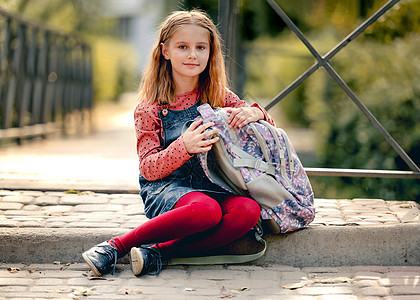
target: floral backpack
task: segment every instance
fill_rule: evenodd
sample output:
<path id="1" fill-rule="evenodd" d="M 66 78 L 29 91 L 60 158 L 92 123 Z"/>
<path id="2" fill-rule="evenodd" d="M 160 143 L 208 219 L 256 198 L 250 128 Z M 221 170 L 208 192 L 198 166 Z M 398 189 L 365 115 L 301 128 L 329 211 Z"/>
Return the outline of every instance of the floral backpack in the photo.
<path id="1" fill-rule="evenodd" d="M 217 108 L 213 110 L 209 104 L 204 104 L 198 107 L 199 114 L 198 118 L 202 118 L 204 123 L 211 121 L 215 123 L 214 127 L 219 129 L 219 141 L 214 144 L 211 151 L 197 154 L 204 172 L 210 180 L 228 191 L 238 195 L 249 196 L 259 203 L 261 210 L 261 219 L 264 230 L 275 234 L 290 232 L 303 228 L 313 221 L 315 216 L 314 197 L 311 185 L 302 165 L 285 132 L 264 121 L 253 122 L 241 128 L 228 128 L 228 114 L 224 108 Z"/>

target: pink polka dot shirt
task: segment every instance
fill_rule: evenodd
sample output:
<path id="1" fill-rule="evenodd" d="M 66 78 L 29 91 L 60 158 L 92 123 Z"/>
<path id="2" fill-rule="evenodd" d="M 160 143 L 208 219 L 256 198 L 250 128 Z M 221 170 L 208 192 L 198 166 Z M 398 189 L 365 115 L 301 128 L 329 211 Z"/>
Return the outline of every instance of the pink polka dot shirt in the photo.
<path id="1" fill-rule="evenodd" d="M 137 151 L 139 158 L 139 169 L 144 178 L 150 181 L 164 178 L 183 165 L 192 156 L 186 151 L 182 135 L 173 142 L 165 149 L 163 149 L 163 139 L 162 122 L 158 115 L 158 111 L 166 108 L 174 110 L 182 110 L 188 108 L 196 103 L 197 95 L 197 89 L 187 93 L 182 95 L 178 95 L 174 104 L 168 105 L 161 105 L 157 103 L 149 104 L 144 101 L 140 101 L 135 110 L 134 117 L 137 141 Z M 231 91 L 227 90 L 225 97 L 225 107 L 243 107 L 248 105 Z M 265 120 L 275 125 L 273 119 L 268 115 L 266 111 L 257 104 L 251 105 L 260 109 L 264 114 Z"/>

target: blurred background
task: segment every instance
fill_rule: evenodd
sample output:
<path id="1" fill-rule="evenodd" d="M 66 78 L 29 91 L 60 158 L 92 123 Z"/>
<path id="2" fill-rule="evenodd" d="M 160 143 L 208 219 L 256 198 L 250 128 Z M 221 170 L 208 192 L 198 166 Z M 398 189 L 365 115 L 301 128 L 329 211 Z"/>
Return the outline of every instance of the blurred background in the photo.
<path id="1" fill-rule="evenodd" d="M 75 34 L 91 47 L 94 105 L 121 101 L 124 95 L 135 93 L 151 47 L 156 37 L 157 26 L 171 10 L 199 8 L 208 12 L 214 21 L 219 24 L 219 0 L 84 0 L 0 0 L 0 8 L 23 18 L 46 24 L 59 32 Z M 418 166 L 420 161 L 420 0 L 402 0 L 334 57 L 330 62 L 337 72 L 407 153 Z M 405 170 L 411 170 L 323 68 L 320 68 L 268 112 L 276 119 L 277 126 L 291 132 L 292 140 L 305 167 Z M 225 49 L 230 63 L 231 89 L 249 103 L 257 102 L 264 107 L 280 92 L 314 63 L 314 58 L 265 0 L 237 0 L 233 11 L 238 23 L 234 29 L 235 49 Z M 306 36 L 322 56 L 388 1 L 382 0 L 293 0 L 276 0 L 279 5 Z M 365 197 L 392 200 L 420 200 L 420 185 L 418 179 L 314 177 L 311 180 L 317 198 L 348 198 Z"/>

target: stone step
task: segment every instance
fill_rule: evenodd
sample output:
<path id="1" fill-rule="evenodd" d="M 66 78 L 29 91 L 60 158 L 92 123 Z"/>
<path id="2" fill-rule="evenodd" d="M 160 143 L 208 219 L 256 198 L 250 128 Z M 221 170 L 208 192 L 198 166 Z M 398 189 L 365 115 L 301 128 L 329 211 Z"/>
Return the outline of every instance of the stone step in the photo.
<path id="1" fill-rule="evenodd" d="M 283 235 L 265 235 L 268 246 L 266 254 L 253 263 L 259 265 L 284 264 L 298 267 L 315 266 L 331 267 L 349 265 L 392 265 L 397 266 L 420 265 L 420 211 L 417 203 L 409 201 L 386 201 L 379 199 L 315 199 L 317 215 L 313 223 L 303 230 Z M 79 193 L 0 190 L 0 250 L 2 262 L 31 264 L 36 263 L 50 263 L 57 261 L 69 263 L 82 262 L 81 253 L 96 244 L 126 232 L 147 221 L 139 195 L 135 194 L 113 194 L 86 192 Z M 255 253 L 261 249 L 261 245 L 247 236 L 221 249 L 230 253 Z"/>

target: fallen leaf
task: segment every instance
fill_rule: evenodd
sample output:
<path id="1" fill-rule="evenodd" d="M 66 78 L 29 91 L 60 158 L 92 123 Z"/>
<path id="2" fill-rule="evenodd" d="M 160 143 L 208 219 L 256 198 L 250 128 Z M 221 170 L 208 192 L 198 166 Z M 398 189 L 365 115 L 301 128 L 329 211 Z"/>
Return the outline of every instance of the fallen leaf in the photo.
<path id="1" fill-rule="evenodd" d="M 185 288 L 184 291 L 190 292 L 195 291 L 197 290 L 193 288 Z"/>
<path id="2" fill-rule="evenodd" d="M 54 261 L 53 264 L 58 265 L 62 264 L 61 263 L 60 261 Z"/>
<path id="3" fill-rule="evenodd" d="M 87 280 L 101 280 L 114 281 L 114 279 L 109 278 L 105 277 L 91 276 L 87 278 L 89 279 Z"/>
<path id="4" fill-rule="evenodd" d="M 248 291 L 251 289 L 247 287 L 242 287 L 241 286 L 240 291 Z"/>
<path id="5" fill-rule="evenodd" d="M 300 281 L 302 282 L 289 284 L 283 286 L 283 289 L 287 289 L 294 290 L 300 288 L 301 288 L 308 285 L 310 281 Z"/>
<path id="6" fill-rule="evenodd" d="M 34 273 L 36 271 L 34 269 L 30 269 L 29 272 L 30 273 Z"/>
<path id="7" fill-rule="evenodd" d="M 68 263 L 66 264 L 62 267 L 59 269 L 62 271 L 66 270 L 71 264 L 72 263 Z"/>
<path id="8" fill-rule="evenodd" d="M 220 291 L 219 296 L 221 298 L 230 298 L 234 297 L 234 294 L 230 291 L 228 291 L 223 285 Z"/>
<path id="9" fill-rule="evenodd" d="M 10 273 L 16 273 L 20 271 L 22 269 L 18 268 L 10 267 L 7 269 Z"/>
<path id="10" fill-rule="evenodd" d="M 76 191 L 72 189 L 66 191 L 63 193 L 70 194 L 79 194 L 80 192 L 81 191 Z"/>
<path id="11" fill-rule="evenodd" d="M 142 291 L 139 289 L 121 289 L 117 291 L 117 294 L 120 295 L 133 295 L 142 294 Z"/>
<path id="12" fill-rule="evenodd" d="M 313 282 L 315 283 L 328 284 L 345 283 L 352 283 L 353 281 L 353 280 L 347 277 L 336 277 L 334 278 L 328 278 L 314 279 Z"/>
<path id="13" fill-rule="evenodd" d="M 94 287 L 90 288 L 73 288 L 73 293 L 72 291 L 71 296 L 84 296 L 97 295 L 101 295 L 101 294 L 93 290 L 96 288 Z"/>

